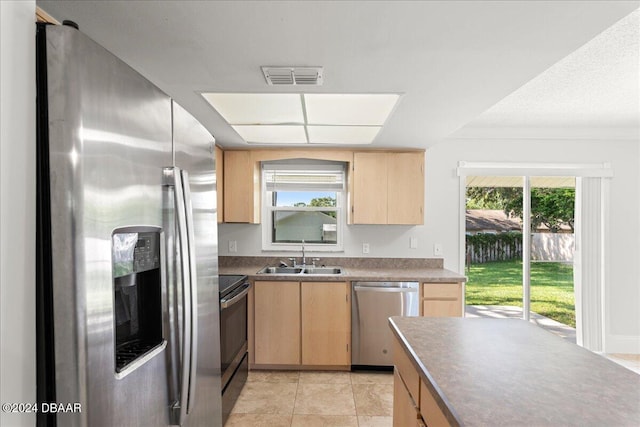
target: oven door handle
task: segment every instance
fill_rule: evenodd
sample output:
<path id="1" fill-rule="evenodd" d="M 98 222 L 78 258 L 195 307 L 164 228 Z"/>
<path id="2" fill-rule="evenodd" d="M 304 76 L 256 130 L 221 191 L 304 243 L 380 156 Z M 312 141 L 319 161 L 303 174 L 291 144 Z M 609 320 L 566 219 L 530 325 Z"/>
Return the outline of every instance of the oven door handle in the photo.
<path id="1" fill-rule="evenodd" d="M 221 299 L 220 305 L 221 309 L 225 309 L 230 307 L 237 303 L 245 297 L 248 293 L 252 285 L 248 284 L 240 293 L 236 295 L 232 298 L 228 300 L 223 299 L 222 301 Z"/>

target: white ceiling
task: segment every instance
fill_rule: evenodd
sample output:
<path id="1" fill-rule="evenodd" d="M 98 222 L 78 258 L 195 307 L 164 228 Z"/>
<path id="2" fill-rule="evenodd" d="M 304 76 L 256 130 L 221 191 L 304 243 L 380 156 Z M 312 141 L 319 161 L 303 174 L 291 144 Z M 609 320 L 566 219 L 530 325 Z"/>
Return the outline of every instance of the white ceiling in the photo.
<path id="1" fill-rule="evenodd" d="M 262 65 L 324 66 L 324 86 L 304 88 L 305 92 L 348 93 L 403 93 L 398 106 L 374 142 L 373 147 L 427 148 L 441 141 L 477 118 L 485 111 L 628 15 L 640 6 L 637 1 L 246 1 L 36 1 L 39 6 L 59 20 L 70 19 L 79 24 L 81 30 L 128 63 L 174 98 L 202 122 L 224 147 L 247 147 L 244 142 L 201 96 L 199 92 L 299 92 L 298 87 L 283 89 L 267 85 L 260 69 Z M 606 81 L 618 81 L 617 71 L 595 63 L 594 70 Z M 565 83 L 572 81 L 573 69 L 567 69 L 561 77 Z"/>
<path id="2" fill-rule="evenodd" d="M 523 137 L 599 139 L 640 139 L 640 8 L 627 16 L 490 108 L 453 135 L 453 137 L 480 137 L 519 138 Z"/>

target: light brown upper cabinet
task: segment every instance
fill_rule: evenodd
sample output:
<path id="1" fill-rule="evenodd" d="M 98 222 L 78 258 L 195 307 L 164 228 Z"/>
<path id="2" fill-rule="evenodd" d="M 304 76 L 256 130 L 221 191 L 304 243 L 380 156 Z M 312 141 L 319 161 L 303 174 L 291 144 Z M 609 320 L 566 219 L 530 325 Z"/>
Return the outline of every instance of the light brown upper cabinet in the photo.
<path id="1" fill-rule="evenodd" d="M 217 202 L 217 222 L 220 223 L 224 222 L 224 205 L 223 201 L 224 187 L 224 155 L 223 151 L 220 147 L 216 146 L 215 149 L 216 182 Z"/>
<path id="2" fill-rule="evenodd" d="M 251 151 L 224 151 L 224 179 L 223 201 L 224 222 L 231 223 L 260 223 L 260 182 L 258 165 L 254 160 Z"/>
<path id="3" fill-rule="evenodd" d="M 393 224 L 416 225 L 424 224 L 424 152 L 354 152 L 353 173 L 352 224 Z"/>

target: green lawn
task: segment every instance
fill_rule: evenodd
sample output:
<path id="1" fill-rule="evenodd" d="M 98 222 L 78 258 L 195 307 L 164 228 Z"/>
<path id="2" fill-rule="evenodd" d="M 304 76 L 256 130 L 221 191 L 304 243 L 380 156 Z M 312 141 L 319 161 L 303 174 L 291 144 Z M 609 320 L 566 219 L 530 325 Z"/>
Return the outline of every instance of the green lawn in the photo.
<path id="1" fill-rule="evenodd" d="M 537 263 L 531 262 L 531 307 L 532 311 L 570 326 L 575 327 L 575 318 L 573 284 L 573 265 L 551 262 Z M 472 265 L 467 274 L 469 280 L 466 286 L 466 305 L 506 305 L 522 307 L 522 261 L 503 261 Z"/>

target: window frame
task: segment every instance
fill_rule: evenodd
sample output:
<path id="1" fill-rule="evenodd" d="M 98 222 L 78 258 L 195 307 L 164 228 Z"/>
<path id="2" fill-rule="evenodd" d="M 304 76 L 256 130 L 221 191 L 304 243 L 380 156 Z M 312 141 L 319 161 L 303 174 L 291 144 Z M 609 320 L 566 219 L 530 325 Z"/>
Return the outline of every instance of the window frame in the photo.
<path id="1" fill-rule="evenodd" d="M 274 228 L 273 220 L 275 211 L 292 211 L 317 212 L 336 211 L 336 244 L 304 242 L 305 250 L 311 252 L 344 252 L 344 235 L 347 219 L 347 164 L 344 164 L 342 190 L 328 190 L 326 191 L 336 192 L 336 207 L 279 207 L 273 206 L 272 190 L 268 190 L 265 175 L 266 171 L 264 166 L 265 162 L 261 162 L 261 195 L 262 201 L 261 205 L 262 233 L 262 251 L 295 252 L 301 253 L 301 243 L 278 243 L 272 241 L 272 235 Z M 293 164 L 298 160 L 302 165 L 310 159 L 291 159 L 283 162 Z M 312 160 L 318 164 L 324 162 L 328 165 L 338 163 L 334 161 L 324 161 Z M 284 161 L 276 161 L 275 163 L 280 163 Z"/>

